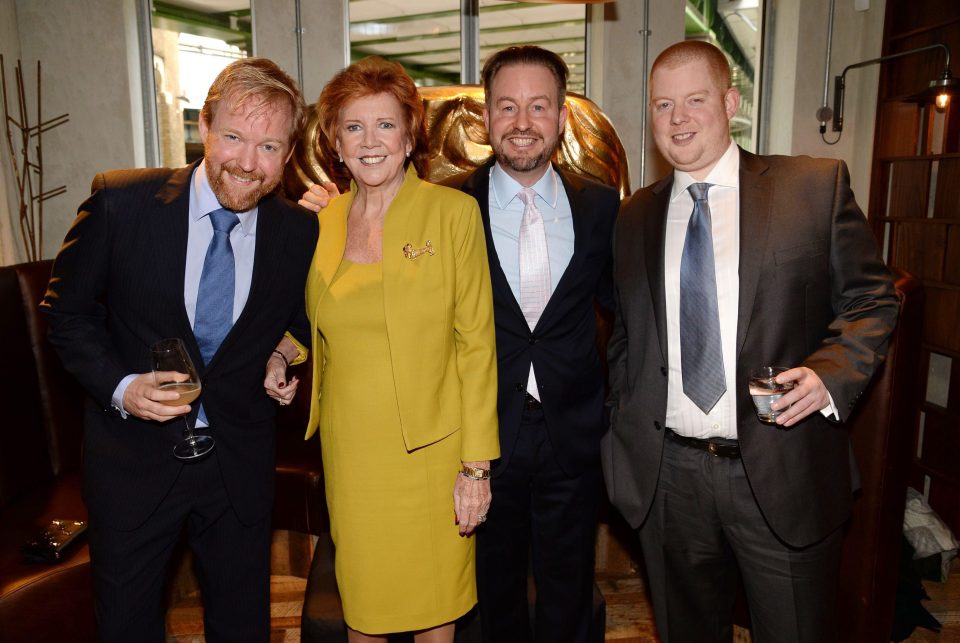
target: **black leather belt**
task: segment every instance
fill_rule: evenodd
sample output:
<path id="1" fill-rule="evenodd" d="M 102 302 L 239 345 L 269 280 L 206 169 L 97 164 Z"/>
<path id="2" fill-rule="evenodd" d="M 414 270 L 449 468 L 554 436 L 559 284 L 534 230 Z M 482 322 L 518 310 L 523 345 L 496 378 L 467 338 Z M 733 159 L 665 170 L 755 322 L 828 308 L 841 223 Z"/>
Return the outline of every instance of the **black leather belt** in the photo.
<path id="1" fill-rule="evenodd" d="M 528 393 L 526 393 L 525 398 L 525 408 L 528 410 L 542 410 L 542 403 L 534 397 Z"/>
<path id="2" fill-rule="evenodd" d="M 739 444 L 735 440 L 721 439 L 712 440 L 708 439 L 699 439 L 680 435 L 667 427 L 666 432 L 667 436 L 675 442 L 681 445 L 705 451 L 716 457 L 721 457 L 734 459 L 738 459 L 741 457 Z"/>

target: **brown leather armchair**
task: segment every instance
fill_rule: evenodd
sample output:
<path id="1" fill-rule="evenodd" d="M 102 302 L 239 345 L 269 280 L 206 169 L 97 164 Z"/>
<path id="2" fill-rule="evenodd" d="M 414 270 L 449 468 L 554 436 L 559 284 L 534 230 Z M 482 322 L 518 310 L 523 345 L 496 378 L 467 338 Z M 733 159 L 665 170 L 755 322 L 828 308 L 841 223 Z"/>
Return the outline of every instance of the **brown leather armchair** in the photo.
<path id="1" fill-rule="evenodd" d="M 40 527 L 55 519 L 86 520 L 87 513 L 81 499 L 79 478 L 82 395 L 78 385 L 64 372 L 46 339 L 46 317 L 37 309 L 50 275 L 51 261 L 0 268 L 0 305 L 4 312 L 0 320 L 0 360 L 5 366 L 0 387 L 0 404 L 6 411 L 0 451 L 0 632 L 5 640 L 28 641 L 56 640 L 68 631 L 73 641 L 94 641 L 94 615 L 87 545 L 81 543 L 62 561 L 54 565 L 27 565 L 20 560 L 20 545 Z"/>
<path id="2" fill-rule="evenodd" d="M 88 547 L 82 540 L 63 561 L 53 565 L 25 564 L 20 558 L 20 546 L 38 529 L 54 519 L 86 519 L 87 513 L 80 494 L 80 469 L 83 393 L 78 383 L 63 369 L 56 353 L 46 340 L 47 320 L 37 307 L 45 293 L 53 262 L 43 261 L 0 268 L 0 337 L 0 361 L 5 365 L 0 386 L 0 404 L 6 410 L 0 446 L 0 641 L 55 641 L 68 632 L 72 641 L 95 641 L 95 623 Z M 280 410 L 277 425 L 277 492 L 273 515 L 275 527 L 319 535 L 328 529 L 318 440 L 303 442 L 309 404 L 307 395 L 300 395 L 295 404 Z M 309 370 L 301 367 L 299 376 L 309 378 Z"/>
<path id="3" fill-rule="evenodd" d="M 912 432 L 920 406 L 920 346 L 924 295 L 920 282 L 905 272 L 895 269 L 897 293 L 901 303 L 898 323 L 891 338 L 886 360 L 874 377 L 849 424 L 854 452 L 860 469 L 862 489 L 855 500 L 852 516 L 844 536 L 838 606 L 841 629 L 840 640 L 862 643 L 884 643 L 890 640 L 896 587 L 899 573 L 902 529 L 909 464 L 911 460 Z"/>

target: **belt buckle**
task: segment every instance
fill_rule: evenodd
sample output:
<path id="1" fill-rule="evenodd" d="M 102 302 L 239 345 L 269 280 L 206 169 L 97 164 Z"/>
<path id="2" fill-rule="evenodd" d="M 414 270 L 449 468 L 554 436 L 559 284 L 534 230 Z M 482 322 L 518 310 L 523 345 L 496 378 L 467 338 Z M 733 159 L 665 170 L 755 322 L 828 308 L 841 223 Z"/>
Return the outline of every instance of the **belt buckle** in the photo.
<path id="1" fill-rule="evenodd" d="M 714 442 L 707 442 L 707 450 L 711 455 L 715 457 L 719 457 L 719 445 Z"/>

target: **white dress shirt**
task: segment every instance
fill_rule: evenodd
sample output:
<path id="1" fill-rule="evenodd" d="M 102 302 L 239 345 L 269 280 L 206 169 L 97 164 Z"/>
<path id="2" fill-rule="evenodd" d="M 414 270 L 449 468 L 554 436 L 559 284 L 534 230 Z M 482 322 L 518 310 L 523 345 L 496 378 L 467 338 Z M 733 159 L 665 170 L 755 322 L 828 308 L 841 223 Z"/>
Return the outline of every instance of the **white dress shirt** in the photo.
<path id="1" fill-rule="evenodd" d="M 736 349 L 739 297 L 739 258 L 740 254 L 739 177 L 740 155 L 738 146 L 732 142 L 717 164 L 702 182 L 685 172 L 675 170 L 666 227 L 664 265 L 668 355 L 668 388 L 666 426 L 682 435 L 701 439 L 715 437 L 737 439 Z M 679 318 L 680 267 L 687 226 L 693 210 L 693 200 L 687 189 L 691 184 L 700 182 L 713 185 L 708 192 L 713 240 L 723 363 L 727 389 L 709 414 L 705 414 L 683 392 L 682 381 Z M 827 418 L 839 418 L 833 398 L 828 392 L 828 404 L 819 411 Z"/>
<path id="2" fill-rule="evenodd" d="M 488 205 L 492 236 L 500 265 L 515 297 L 519 303 L 520 287 L 519 235 L 524 205 L 516 195 L 524 188 L 497 163 L 490 170 Z M 555 290 L 572 257 L 574 249 L 574 233 L 570 203 L 559 176 L 551 165 L 540 179 L 531 187 L 536 193 L 536 204 L 542 214 L 550 266 L 551 293 Z M 528 393 L 540 400 L 532 363 L 527 386 Z"/>
<path id="3" fill-rule="evenodd" d="M 668 357 L 668 387 L 666 425 L 681 435 L 698 438 L 717 437 L 737 439 L 736 378 L 736 335 L 738 318 L 740 233 L 739 216 L 739 175 L 740 157 L 738 148 L 732 141 L 727 150 L 703 181 L 696 180 L 688 173 L 676 170 L 667 215 L 664 258 L 665 293 Z M 712 184 L 707 196 L 710 209 L 716 275 L 722 356 L 727 390 L 707 415 L 684 394 L 682 383 L 680 334 L 680 267 L 687 226 L 693 210 L 693 200 L 687 189 L 691 184 L 700 182 Z"/>

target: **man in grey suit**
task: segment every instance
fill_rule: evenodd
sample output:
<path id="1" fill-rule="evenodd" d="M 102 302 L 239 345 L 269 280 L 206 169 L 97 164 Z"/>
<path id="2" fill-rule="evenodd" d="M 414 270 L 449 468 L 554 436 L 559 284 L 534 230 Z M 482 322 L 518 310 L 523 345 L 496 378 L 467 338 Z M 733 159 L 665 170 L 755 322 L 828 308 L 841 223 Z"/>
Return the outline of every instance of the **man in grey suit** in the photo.
<path id="1" fill-rule="evenodd" d="M 731 141 L 729 126 L 740 100 L 724 55 L 710 44 L 692 41 L 668 47 L 656 60 L 651 71 L 651 125 L 658 148 L 675 168 L 671 175 L 634 195 L 622 208 L 616 231 L 614 272 L 616 319 L 609 347 L 611 427 L 602 444 L 605 479 L 612 502 L 640 533 L 658 627 L 663 641 L 730 641 L 737 579 L 742 578 L 750 608 L 754 641 L 825 641 L 836 640 L 835 593 L 843 525 L 850 513 L 854 477 L 845 422 L 881 361 L 899 309 L 891 277 L 851 191 L 846 166 L 839 161 L 749 154 Z M 750 370 L 763 366 L 791 367 L 776 379 L 795 385 L 773 408 L 781 413 L 772 426 L 759 422 L 746 387 Z"/>

